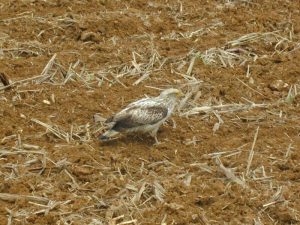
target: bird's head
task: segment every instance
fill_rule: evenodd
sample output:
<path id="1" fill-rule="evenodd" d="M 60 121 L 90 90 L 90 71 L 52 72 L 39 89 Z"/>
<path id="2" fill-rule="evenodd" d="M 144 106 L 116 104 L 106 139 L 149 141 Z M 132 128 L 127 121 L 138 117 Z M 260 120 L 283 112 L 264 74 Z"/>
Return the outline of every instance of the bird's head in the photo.
<path id="1" fill-rule="evenodd" d="M 167 89 L 161 92 L 160 97 L 165 97 L 163 98 L 167 97 L 170 98 L 170 97 L 174 98 L 175 96 L 175 98 L 184 96 L 183 92 L 181 90 L 173 88 L 169 88 L 171 89 Z"/>

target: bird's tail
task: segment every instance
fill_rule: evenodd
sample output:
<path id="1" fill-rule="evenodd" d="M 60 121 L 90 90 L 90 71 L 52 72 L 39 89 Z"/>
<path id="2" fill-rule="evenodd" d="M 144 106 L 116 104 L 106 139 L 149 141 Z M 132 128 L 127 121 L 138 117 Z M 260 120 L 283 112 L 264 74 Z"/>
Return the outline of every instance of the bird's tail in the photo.
<path id="1" fill-rule="evenodd" d="M 110 129 L 112 130 L 109 130 L 102 134 L 99 138 L 102 142 L 103 141 L 109 140 L 109 139 L 114 137 L 118 135 L 119 133 L 120 132 Z"/>

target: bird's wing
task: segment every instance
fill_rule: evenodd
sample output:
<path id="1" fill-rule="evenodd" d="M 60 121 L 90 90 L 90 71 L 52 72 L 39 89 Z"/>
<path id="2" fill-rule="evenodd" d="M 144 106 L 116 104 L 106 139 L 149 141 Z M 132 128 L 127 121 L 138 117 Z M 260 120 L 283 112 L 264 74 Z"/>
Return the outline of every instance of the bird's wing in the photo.
<path id="1" fill-rule="evenodd" d="M 115 123 L 112 129 L 118 131 L 122 131 L 122 130 L 136 127 L 149 124 L 149 125 L 154 124 L 164 119 L 168 114 L 168 108 L 164 107 L 163 105 L 157 104 L 158 103 L 154 104 L 148 102 L 147 104 L 142 104 L 134 105 L 123 110 L 115 115 L 111 120 L 111 122 L 115 122 Z"/>
<path id="2" fill-rule="evenodd" d="M 133 111 L 133 109 L 136 109 L 140 107 L 144 107 L 142 108 L 157 106 L 159 105 L 158 100 L 157 102 L 156 98 L 151 98 L 147 97 L 131 103 L 124 109 L 119 112 L 111 117 L 108 118 L 105 122 L 105 123 L 109 123 L 116 122 L 119 120 L 123 119 L 123 117 L 127 117 L 129 111 Z"/>

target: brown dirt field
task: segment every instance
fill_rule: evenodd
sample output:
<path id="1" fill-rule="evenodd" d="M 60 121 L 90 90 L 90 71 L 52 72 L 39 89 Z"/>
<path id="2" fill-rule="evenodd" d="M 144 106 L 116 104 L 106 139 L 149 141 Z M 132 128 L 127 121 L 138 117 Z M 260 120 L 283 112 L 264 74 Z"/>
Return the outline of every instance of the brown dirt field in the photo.
<path id="1" fill-rule="evenodd" d="M 3 81 L 0 85 L 0 224 L 88 224 L 92 225 L 143 224 L 300 224 L 300 63 L 300 10 L 299 1 L 287 0 L 267 0 L 159 1 L 55 0 L 42 1 L 32 0 L 0 0 L 0 71 Z M 153 139 L 146 135 L 130 135 L 102 144 L 96 137 L 105 129 L 102 122 L 95 123 L 93 117 L 96 113 L 106 118 L 129 103 L 146 95 L 155 96 L 159 94 L 159 88 L 176 87 L 182 89 L 187 98 L 169 121 L 161 127 L 157 138 L 163 143 L 155 146 Z M 133 83 L 143 77 L 137 85 Z"/>

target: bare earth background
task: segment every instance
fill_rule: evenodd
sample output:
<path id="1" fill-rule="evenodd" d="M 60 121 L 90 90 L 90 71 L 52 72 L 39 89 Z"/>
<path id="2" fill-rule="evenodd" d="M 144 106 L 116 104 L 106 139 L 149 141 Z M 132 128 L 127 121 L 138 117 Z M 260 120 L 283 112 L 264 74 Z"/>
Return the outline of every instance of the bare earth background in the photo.
<path id="1" fill-rule="evenodd" d="M 300 10 L 299 1 L 287 0 L 230 0 L 200 1 L 186 0 L 175 1 L 141 0 L 134 1 L 80 0 L 18 0 L 1 0 L 0 5 L 0 117 L 0 224 L 205 224 L 300 224 L 300 109 L 299 105 L 300 77 Z M 157 96 L 162 88 L 175 87 L 182 89 L 186 95 L 172 119 L 161 128 L 158 137 L 162 144 L 153 147 L 154 140 L 146 135 L 125 137 L 106 143 L 99 143 L 97 137 L 104 129 L 103 120 L 129 103 L 145 96 Z M 96 123 L 93 117 L 97 112 Z"/>

